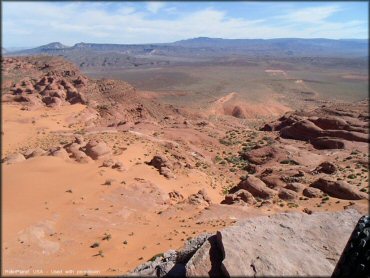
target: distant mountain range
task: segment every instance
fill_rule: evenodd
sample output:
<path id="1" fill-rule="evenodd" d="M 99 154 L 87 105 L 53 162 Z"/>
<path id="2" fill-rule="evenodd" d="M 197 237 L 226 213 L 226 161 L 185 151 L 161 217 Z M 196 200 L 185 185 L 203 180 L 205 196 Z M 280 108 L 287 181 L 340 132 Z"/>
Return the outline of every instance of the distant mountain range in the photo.
<path id="1" fill-rule="evenodd" d="M 176 56 L 203 55 L 207 56 L 242 55 L 258 55 L 301 56 L 368 56 L 368 40 L 364 39 L 344 39 L 340 40 L 324 39 L 305 39 L 293 38 L 271 39 L 229 39 L 201 37 L 170 43 L 152 44 L 108 44 L 86 43 L 78 43 L 73 46 L 66 46 L 59 42 L 55 42 L 35 48 L 16 51 L 11 51 L 7 50 L 7 54 L 16 55 L 31 55 L 40 54 L 63 55 L 69 52 L 91 51 L 98 52 L 112 52 L 130 55 L 153 55 Z"/>
<path id="2" fill-rule="evenodd" d="M 161 67 L 171 65 L 182 65 L 192 63 L 234 63 L 242 63 L 251 59 L 256 61 L 260 60 L 283 59 L 307 59 L 312 63 L 333 63 L 326 60 L 333 58 L 338 59 L 352 58 L 351 62 L 346 60 L 345 64 L 357 63 L 362 65 L 368 61 L 368 40 L 342 40 L 320 39 L 298 39 L 294 38 L 280 39 L 228 39 L 200 37 L 171 43 L 151 44 L 114 44 L 78 43 L 72 46 L 67 46 L 59 42 L 55 42 L 34 48 L 17 50 L 7 49 L 2 49 L 2 56 L 47 55 L 60 56 L 72 62 L 83 70 L 114 69 L 145 67 Z"/>

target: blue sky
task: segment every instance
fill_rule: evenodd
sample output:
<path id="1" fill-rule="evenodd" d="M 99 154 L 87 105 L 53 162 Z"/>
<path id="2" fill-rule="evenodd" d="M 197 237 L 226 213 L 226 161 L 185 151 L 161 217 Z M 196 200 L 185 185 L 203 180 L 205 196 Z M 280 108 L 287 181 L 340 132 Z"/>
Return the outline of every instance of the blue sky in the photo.
<path id="1" fill-rule="evenodd" d="M 81 42 L 110 43 L 151 43 L 172 42 L 178 40 L 202 36 L 228 38 L 330 38 L 334 39 L 347 38 L 357 38 L 368 39 L 368 2 L 232 2 L 81 2 L 3 2 L 3 28 L 2 32 L 3 46 L 8 47 L 36 46 L 56 41 L 69 45 Z"/>

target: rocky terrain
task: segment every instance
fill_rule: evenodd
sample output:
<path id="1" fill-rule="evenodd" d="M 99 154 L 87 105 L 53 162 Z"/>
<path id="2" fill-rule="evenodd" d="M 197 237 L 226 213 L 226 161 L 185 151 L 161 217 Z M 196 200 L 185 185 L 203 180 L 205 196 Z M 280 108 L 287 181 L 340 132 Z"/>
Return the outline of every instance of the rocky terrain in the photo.
<path id="1" fill-rule="evenodd" d="M 185 277 L 229 277 L 304 276 L 331 276 L 342 252 L 361 214 L 354 210 L 347 210 L 342 212 L 328 213 L 315 213 L 309 216 L 302 213 L 283 213 L 270 216 L 256 217 L 241 221 L 235 225 L 219 231 L 215 234 L 204 234 L 186 242 L 183 248 L 178 250 L 171 250 L 152 258 L 152 260 L 135 268 L 130 276 Z"/>
<path id="2" fill-rule="evenodd" d="M 329 273 L 335 265 L 346 237 L 359 216 L 367 212 L 369 195 L 368 178 L 368 131 L 369 120 L 368 101 L 347 103 L 326 101 L 319 106 L 301 112 L 281 104 L 257 114 L 254 105 L 237 105 L 233 92 L 212 102 L 202 111 L 184 106 L 180 107 L 155 101 L 147 92 L 138 90 L 126 82 L 108 79 L 93 79 L 80 72 L 77 67 L 59 57 L 34 56 L 30 57 L 6 57 L 2 59 L 2 127 L 3 210 L 4 228 L 3 241 L 4 269 L 21 269 L 35 275 L 51 275 L 56 268 L 65 270 L 74 269 L 76 275 L 114 275 L 128 273 L 147 260 L 159 261 L 154 256 L 170 249 L 176 250 L 193 237 L 181 259 L 188 273 L 205 273 L 206 269 L 190 266 L 189 262 L 197 258 L 209 262 L 209 254 L 220 239 L 237 238 L 241 243 L 256 242 L 267 233 L 268 224 L 275 225 L 277 233 L 269 235 L 279 237 L 280 232 L 289 233 L 301 222 L 308 226 L 324 226 L 301 233 L 291 232 L 293 239 L 291 248 L 296 249 L 296 243 L 308 238 L 301 247 L 315 253 L 313 263 L 319 262 L 314 269 L 302 264 L 302 275 Z M 296 273 L 294 269 L 280 261 L 276 261 L 276 268 L 266 268 L 266 262 L 252 262 L 258 275 Z M 253 267 L 235 270 L 226 253 L 221 256 L 217 250 L 215 257 L 223 259 L 224 268 L 216 264 L 210 273 L 253 274 Z M 180 254 L 174 251 L 168 255 L 168 267 L 156 269 L 152 266 L 136 269 L 144 275 L 174 267 L 174 258 Z M 335 243 L 324 237 L 315 243 L 327 246 L 312 251 L 314 238 L 325 230 L 335 233 Z M 329 214 L 320 213 L 342 211 L 349 208 L 359 211 Z M 262 229 L 257 233 L 251 232 L 251 224 Z M 335 225 L 344 221 L 346 229 L 337 229 Z M 240 229 L 247 229 L 249 237 L 240 235 Z M 226 228 L 241 219 L 238 228 Z M 277 116 L 261 117 L 273 111 Z M 257 247 L 249 251 L 259 255 Z M 196 237 L 206 232 L 210 236 Z M 42 268 L 44 273 L 34 272 Z"/>

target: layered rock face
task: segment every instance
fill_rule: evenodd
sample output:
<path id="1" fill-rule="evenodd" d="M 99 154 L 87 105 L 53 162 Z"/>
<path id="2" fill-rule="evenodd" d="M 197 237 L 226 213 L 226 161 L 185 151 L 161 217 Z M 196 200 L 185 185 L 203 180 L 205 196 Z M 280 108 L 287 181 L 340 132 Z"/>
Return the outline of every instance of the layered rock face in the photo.
<path id="1" fill-rule="evenodd" d="M 4 58 L 3 64 L 6 66 L 5 76 L 10 75 L 18 69 L 25 71 L 29 71 L 32 78 L 27 76 L 17 82 L 12 83 L 9 87 L 6 86 L 2 88 L 8 93 L 3 96 L 3 101 L 11 101 L 22 102 L 34 105 L 45 105 L 51 107 L 57 107 L 66 103 L 74 104 L 79 103 L 85 104 L 87 102 L 86 93 L 88 86 L 88 78 L 80 73 L 78 69 L 62 60 L 54 59 L 52 65 L 45 61 L 28 58 L 19 59 L 17 58 Z"/>
<path id="2" fill-rule="evenodd" d="M 354 106 L 348 111 L 348 107 L 344 110 L 340 107 L 322 107 L 308 113 L 300 112 L 289 113 L 280 118 L 275 122 L 266 125 L 260 130 L 267 131 L 279 131 L 281 137 L 291 139 L 306 141 L 310 142 L 316 149 L 342 149 L 347 147 L 348 141 L 357 142 L 369 142 L 368 113 L 366 103 Z"/>
<path id="3" fill-rule="evenodd" d="M 26 110 L 31 110 L 46 106 L 52 108 L 73 104 L 83 104 L 90 108 L 94 114 L 97 113 L 100 117 L 93 123 L 111 127 L 123 127 L 128 124 L 138 123 L 141 121 L 148 121 L 161 119 L 166 114 L 178 114 L 175 108 L 168 105 L 164 105 L 150 100 L 145 99 L 136 94 L 136 89 L 129 84 L 123 81 L 106 79 L 96 80 L 90 79 L 86 76 L 74 65 L 59 57 L 43 56 L 35 57 L 4 57 L 2 60 L 2 73 L 4 81 L 2 84 L 2 102 L 14 102 L 22 104 Z"/>
<path id="4" fill-rule="evenodd" d="M 173 250 L 157 257 L 151 261 L 139 266 L 130 274 L 136 276 L 181 276 L 192 277 L 196 276 L 253 277 L 278 276 L 330 276 L 355 226 L 361 216 L 356 210 L 346 210 L 341 212 L 329 213 L 314 213 L 310 215 L 299 213 L 285 213 L 268 216 L 257 217 L 244 220 L 213 235 L 203 235 L 186 243 L 184 248 L 178 251 Z"/>

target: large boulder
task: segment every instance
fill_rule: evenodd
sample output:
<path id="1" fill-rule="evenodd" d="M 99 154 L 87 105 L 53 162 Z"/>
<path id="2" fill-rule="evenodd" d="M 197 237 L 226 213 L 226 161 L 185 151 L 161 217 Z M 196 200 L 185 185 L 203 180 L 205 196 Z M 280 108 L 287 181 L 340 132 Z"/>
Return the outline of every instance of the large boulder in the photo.
<path id="1" fill-rule="evenodd" d="M 301 183 L 295 182 L 291 182 L 293 183 L 289 183 L 284 187 L 287 189 L 291 190 L 295 192 L 301 192 L 305 189 L 305 185 Z"/>
<path id="2" fill-rule="evenodd" d="M 265 164 L 266 163 L 272 160 L 281 160 L 286 158 L 287 154 L 284 150 L 277 148 L 273 146 L 263 146 L 265 147 L 258 148 L 241 154 L 242 158 L 247 160 L 252 163 L 259 165 Z"/>
<path id="3" fill-rule="evenodd" d="M 316 149 L 345 149 L 347 144 L 345 140 L 339 138 L 323 137 L 319 137 L 315 138 L 311 138 L 310 142 Z"/>
<path id="4" fill-rule="evenodd" d="M 202 189 L 197 192 L 198 193 L 192 194 L 190 195 L 187 200 L 189 204 L 198 205 L 204 205 L 208 206 L 211 202 L 211 200 L 208 195 L 206 191 L 203 189 Z"/>
<path id="5" fill-rule="evenodd" d="M 246 190 L 242 189 L 239 189 L 239 190 L 232 194 L 227 194 L 221 204 L 230 204 L 228 205 L 235 204 L 244 204 L 253 205 L 257 202 L 256 201 L 252 194 Z"/>
<path id="6" fill-rule="evenodd" d="M 348 125 L 346 121 L 345 120 L 338 117 L 332 116 L 329 116 L 325 117 L 314 118 L 308 119 L 311 121 L 316 125 L 322 129 L 327 130 L 333 130 L 344 129 L 348 128 Z"/>
<path id="7" fill-rule="evenodd" d="M 261 180 L 270 188 L 275 189 L 285 187 L 286 183 L 283 181 L 282 181 L 280 176 L 276 174 L 271 174 L 273 175 L 263 176 L 262 175 Z"/>
<path id="8" fill-rule="evenodd" d="M 285 127 L 280 130 L 280 135 L 284 138 L 308 141 L 313 138 L 319 137 L 322 134 L 323 130 L 310 121 L 306 120 L 302 120 L 298 122 L 297 122 L 290 126 Z"/>
<path id="9" fill-rule="evenodd" d="M 283 188 L 282 187 L 279 191 L 278 196 L 280 199 L 285 200 L 294 200 L 298 198 L 298 197 L 297 193 L 291 190 Z"/>
<path id="10" fill-rule="evenodd" d="M 37 148 L 29 150 L 28 151 L 25 155 L 26 158 L 29 159 L 27 158 L 32 158 L 36 157 L 43 156 L 47 155 L 47 152 L 41 148 L 39 147 L 37 147 Z"/>
<path id="11" fill-rule="evenodd" d="M 359 191 L 356 187 L 349 184 L 343 181 L 338 181 L 330 180 L 322 178 L 319 178 L 309 186 L 315 188 L 316 188 L 321 190 L 330 196 L 341 199 L 350 200 L 354 200 L 367 199 L 368 195 L 365 193 Z"/>
<path id="12" fill-rule="evenodd" d="M 86 155 L 90 157 L 94 160 L 99 160 L 97 159 L 105 158 L 111 155 L 111 150 L 107 144 L 105 142 L 101 141 L 91 140 L 86 144 L 86 148 L 85 151 Z"/>
<path id="13" fill-rule="evenodd" d="M 285 276 L 330 276 L 351 233 L 361 215 L 357 211 L 349 210 L 337 213 L 315 213 L 309 216 L 302 213 L 290 213 L 252 218 L 241 222 L 235 226 L 227 228 L 217 233 L 217 243 L 222 252 L 224 258 L 221 265 L 223 275 L 229 277 L 248 277 Z"/>
<path id="14" fill-rule="evenodd" d="M 325 136 L 331 137 L 338 138 L 350 141 L 365 142 L 369 142 L 369 135 L 364 133 L 352 131 L 340 130 L 327 130 L 322 134 Z"/>
<path id="15" fill-rule="evenodd" d="M 201 236 L 197 239 L 188 241 L 180 251 L 170 251 L 158 257 L 137 267 L 130 275 L 167 277 L 245 277 L 288 276 L 292 277 L 303 276 L 330 276 L 358 220 L 361 216 L 357 211 L 349 209 L 341 212 L 324 212 L 308 215 L 304 213 L 285 213 L 251 218 L 240 221 L 235 225 L 219 231 L 214 235 Z"/>
<path id="16" fill-rule="evenodd" d="M 175 176 L 172 171 L 173 169 L 173 165 L 172 163 L 166 156 L 162 155 L 157 155 L 153 157 L 150 162 L 146 163 L 156 168 L 159 172 L 159 173 L 167 178 L 175 178 Z"/>
<path id="17" fill-rule="evenodd" d="M 333 174 L 337 171 L 337 167 L 332 163 L 327 161 L 323 162 L 313 171 L 317 173 Z"/>
<path id="18" fill-rule="evenodd" d="M 258 178 L 251 175 L 248 178 L 242 181 L 238 184 L 236 188 L 238 189 L 234 191 L 234 192 L 240 189 L 243 189 L 248 191 L 255 197 L 261 198 L 264 199 L 269 199 L 276 195 L 276 191 L 272 190 L 273 189 L 268 188 L 264 182 Z"/>
<path id="19" fill-rule="evenodd" d="M 55 148 L 51 150 L 50 151 L 50 155 L 55 157 L 59 157 L 63 159 L 69 159 L 69 155 L 67 151 L 63 148 L 62 147 L 58 147 L 56 148 Z"/>
<path id="20" fill-rule="evenodd" d="M 303 194 L 305 197 L 312 198 L 319 198 L 323 196 L 323 192 L 319 189 L 311 187 L 308 187 L 303 190 Z"/>
<path id="21" fill-rule="evenodd" d="M 222 254 L 219 250 L 217 244 L 217 236 L 210 236 L 204 243 L 196 252 L 186 264 L 185 269 L 186 277 L 222 277 L 221 264 L 222 258 L 223 260 Z"/>

